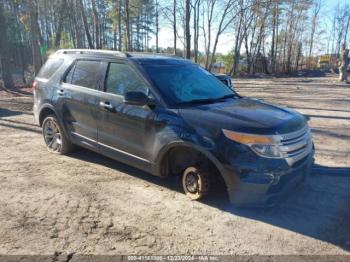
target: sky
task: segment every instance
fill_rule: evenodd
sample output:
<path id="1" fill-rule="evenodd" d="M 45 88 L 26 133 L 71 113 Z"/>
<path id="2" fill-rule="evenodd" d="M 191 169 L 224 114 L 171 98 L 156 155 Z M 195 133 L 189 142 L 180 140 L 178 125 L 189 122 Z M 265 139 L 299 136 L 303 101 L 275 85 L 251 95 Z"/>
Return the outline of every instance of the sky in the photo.
<path id="1" fill-rule="evenodd" d="M 332 17 L 333 11 L 337 4 L 339 3 L 343 4 L 348 3 L 350 4 L 350 0 L 323 0 L 323 1 L 320 13 L 320 23 L 323 28 L 329 30 L 331 26 Z M 221 35 L 219 41 L 217 48 L 217 53 L 227 54 L 233 49 L 234 41 L 234 34 L 229 32 Z M 170 25 L 165 25 L 160 27 L 159 36 L 159 46 L 164 48 L 169 47 L 173 47 L 173 33 L 172 29 Z M 199 44 L 199 51 L 204 52 L 204 43 L 203 39 L 200 39 Z M 150 46 L 155 46 L 155 36 L 150 41 Z M 183 48 L 183 45 L 179 39 L 177 43 L 178 48 Z M 216 32 L 214 30 L 211 35 L 215 36 Z M 327 50 L 321 50 L 318 52 L 322 53 Z M 324 47 L 321 48 L 324 49 Z"/>

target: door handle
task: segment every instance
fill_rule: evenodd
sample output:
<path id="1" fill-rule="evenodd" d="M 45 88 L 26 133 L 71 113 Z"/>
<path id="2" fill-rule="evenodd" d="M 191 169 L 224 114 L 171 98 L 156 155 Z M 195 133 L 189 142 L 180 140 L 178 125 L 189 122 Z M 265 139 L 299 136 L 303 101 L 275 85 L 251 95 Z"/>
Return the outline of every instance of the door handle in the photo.
<path id="1" fill-rule="evenodd" d="M 99 103 L 100 107 L 110 110 L 114 109 L 113 108 L 113 105 L 109 102 L 108 101 L 104 102 L 100 101 L 102 102 Z"/>
<path id="2" fill-rule="evenodd" d="M 57 94 L 61 96 L 63 96 L 65 92 L 63 91 L 65 90 L 60 89 L 62 90 L 57 90 Z"/>

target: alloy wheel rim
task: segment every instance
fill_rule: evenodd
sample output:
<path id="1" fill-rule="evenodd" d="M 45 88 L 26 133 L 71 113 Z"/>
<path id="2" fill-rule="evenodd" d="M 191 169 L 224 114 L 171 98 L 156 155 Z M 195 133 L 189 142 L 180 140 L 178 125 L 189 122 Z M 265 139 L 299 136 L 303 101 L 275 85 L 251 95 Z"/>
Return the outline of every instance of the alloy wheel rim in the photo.
<path id="1" fill-rule="evenodd" d="M 44 138 L 47 146 L 51 151 L 58 152 L 60 151 L 62 144 L 61 136 L 57 123 L 56 124 L 53 120 L 49 120 L 45 123 L 44 130 Z"/>

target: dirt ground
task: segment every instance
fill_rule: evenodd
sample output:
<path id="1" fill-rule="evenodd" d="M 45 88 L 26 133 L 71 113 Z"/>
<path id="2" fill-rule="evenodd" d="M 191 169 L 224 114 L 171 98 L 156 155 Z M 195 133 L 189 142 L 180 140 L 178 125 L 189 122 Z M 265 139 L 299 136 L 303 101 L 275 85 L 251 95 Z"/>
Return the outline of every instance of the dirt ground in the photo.
<path id="1" fill-rule="evenodd" d="M 224 194 L 216 194 L 201 202 L 190 201 L 181 191 L 180 183 L 175 179 L 163 180 L 81 148 L 70 156 L 59 156 L 48 153 L 44 145 L 40 128 L 33 124 L 32 98 L 27 90 L 0 91 L 0 254 L 52 254 L 59 252 L 66 254 L 266 254 L 312 254 L 317 255 L 350 254 L 350 85 L 338 84 L 334 75 L 320 78 L 239 79 L 234 81 L 236 89 L 240 94 L 264 99 L 271 102 L 291 107 L 311 117 L 310 123 L 317 151 L 312 177 L 274 209 L 248 209 L 238 210 L 230 206 Z"/>

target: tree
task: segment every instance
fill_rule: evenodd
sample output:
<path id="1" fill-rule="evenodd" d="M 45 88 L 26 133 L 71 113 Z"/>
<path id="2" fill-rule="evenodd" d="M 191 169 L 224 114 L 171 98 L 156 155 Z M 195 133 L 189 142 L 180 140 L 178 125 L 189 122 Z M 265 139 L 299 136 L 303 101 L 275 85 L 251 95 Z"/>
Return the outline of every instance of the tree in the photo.
<path id="1" fill-rule="evenodd" d="M 237 68 L 240 58 L 240 52 L 243 41 L 247 36 L 253 20 L 254 14 L 251 7 L 250 9 L 246 4 L 250 4 L 243 0 L 239 0 L 239 20 L 238 25 L 236 29 L 235 40 L 233 56 L 233 63 L 231 69 L 229 73 L 231 75 L 236 75 L 237 73 Z"/>
<path id="2" fill-rule="evenodd" d="M 89 29 L 89 27 L 83 5 L 82 0 L 75 0 L 77 1 L 77 5 L 81 11 L 81 15 L 85 31 L 86 36 L 88 43 L 88 45 L 90 49 L 94 49 L 94 45 L 93 44 L 91 35 Z"/>
<path id="3" fill-rule="evenodd" d="M 10 71 L 26 71 L 29 65 L 33 65 L 37 73 L 46 57 L 46 51 L 51 52 L 60 48 L 101 48 L 127 51 L 180 53 L 211 70 L 213 63 L 223 58 L 217 51 L 223 36 L 232 38 L 228 60 L 225 56 L 225 61 L 232 61 L 231 67 L 226 65 L 229 74 L 237 75 L 242 69 L 238 66 L 240 61 L 246 61 L 245 71 L 250 74 L 257 72 L 272 73 L 290 73 L 306 65 L 311 68 L 310 61 L 316 61 L 314 55 L 317 51 L 340 54 L 341 46 L 349 41 L 350 17 L 350 7 L 348 3 L 339 4 L 335 9 L 330 23 L 322 24 L 319 18 L 322 0 L 182 0 L 60 0 L 56 1 L 46 0 L 2 0 L 1 34 L 6 36 L 0 40 L 2 47 L 0 51 L 3 77 L 11 76 Z M 168 30 L 174 40 L 169 47 L 161 47 L 163 30 Z"/>
<path id="4" fill-rule="evenodd" d="M 95 36 L 95 47 L 96 49 L 100 49 L 101 45 L 100 41 L 101 39 L 100 35 L 100 31 L 99 16 L 96 7 L 96 0 L 91 0 L 92 6 L 93 16 L 93 20 Z"/>
<path id="5" fill-rule="evenodd" d="M 67 0 L 61 0 L 61 7 L 59 13 L 59 20 L 57 29 L 56 34 L 54 46 L 57 48 L 59 47 L 61 39 L 63 27 L 64 20 L 66 17 L 67 4 Z"/>
<path id="6" fill-rule="evenodd" d="M 177 44 L 177 23 L 176 12 L 177 4 L 176 0 L 173 0 L 173 31 L 174 41 L 173 39 L 174 43 L 174 53 L 176 56 Z"/>
<path id="7" fill-rule="evenodd" d="M 118 50 L 121 51 L 122 49 L 122 14 L 121 16 L 122 9 L 122 5 L 121 1 L 117 1 L 119 2 L 118 7 L 118 31 L 119 37 Z"/>
<path id="8" fill-rule="evenodd" d="M 219 42 L 219 38 L 224 32 L 236 17 L 238 13 L 239 12 L 234 12 L 235 8 L 236 8 L 237 0 L 227 0 L 227 1 L 224 6 L 222 14 L 217 31 L 215 38 L 213 49 L 211 53 L 210 65 L 209 66 L 209 71 L 211 71 L 212 65 L 214 61 L 218 42 Z"/>
<path id="9" fill-rule="evenodd" d="M 125 31 L 126 35 L 125 40 L 125 47 L 127 51 L 131 51 L 132 50 L 131 46 L 131 42 L 130 25 L 130 13 L 129 4 L 129 0 L 124 0 L 124 4 L 125 18 L 124 22 L 125 24 Z"/>
<path id="10" fill-rule="evenodd" d="M 155 17 L 156 15 L 156 53 L 159 53 L 159 2 L 160 1 L 156 0 L 155 4 L 156 8 Z"/>
<path id="11" fill-rule="evenodd" d="M 312 55 L 312 51 L 314 42 L 314 37 L 316 29 L 318 17 L 321 7 L 321 0 L 316 0 L 313 2 L 312 9 L 312 16 L 311 27 L 312 25 L 310 39 L 309 56 L 309 60 L 308 67 L 310 70 L 310 59 Z"/>
<path id="12" fill-rule="evenodd" d="M 186 34 L 185 32 L 186 46 L 186 58 L 189 59 L 191 58 L 191 36 L 190 27 L 191 29 L 190 22 L 191 10 L 190 6 L 191 6 L 190 0 L 184 0 L 186 1 L 185 10 L 185 17 L 186 21 L 185 24 L 185 28 Z"/>
<path id="13" fill-rule="evenodd" d="M 193 29 L 194 35 L 193 39 L 194 55 L 194 60 L 196 64 L 198 61 L 198 54 L 199 50 L 198 50 L 199 32 L 199 28 L 200 20 L 199 22 L 200 16 L 200 12 L 201 0 L 195 0 L 195 1 L 193 5 Z"/>
<path id="14" fill-rule="evenodd" d="M 349 62 L 349 49 L 347 49 L 345 44 L 343 44 L 341 50 L 341 56 L 340 58 L 341 64 L 339 68 L 339 81 L 343 81 L 347 82 L 347 76 L 348 78 L 347 71 L 347 70 Z"/>
<path id="15" fill-rule="evenodd" d="M 29 0 L 29 4 L 28 6 L 29 10 L 30 24 L 30 29 L 31 41 L 32 53 L 33 63 L 35 74 L 37 74 L 40 70 L 42 63 L 42 59 L 40 51 L 40 43 L 41 35 L 38 23 L 38 10 L 37 1 L 35 0 Z"/>
<path id="16" fill-rule="evenodd" d="M 278 38 L 278 18 L 279 8 L 279 4 L 278 0 L 273 0 L 272 2 L 273 6 L 272 11 L 272 34 L 271 47 L 270 60 L 270 64 L 271 72 L 274 73 L 275 73 L 276 68 L 275 65 L 276 61 L 276 57 L 277 51 L 276 53 Z"/>
<path id="17" fill-rule="evenodd" d="M 7 23 L 4 11 L 3 3 L 0 3 L 0 35 L 3 37 L 0 37 L 0 72 L 2 72 L 3 81 L 6 88 L 13 88 L 14 86 L 13 79 L 12 79 L 11 62 L 9 55 L 9 49 L 10 47 L 8 42 L 7 31 L 8 24 Z"/>
<path id="18" fill-rule="evenodd" d="M 205 62 L 205 68 L 208 69 L 209 65 L 209 61 L 211 45 L 211 35 L 213 18 L 214 10 L 216 3 L 217 0 L 206 0 L 206 10 L 203 5 L 203 17 L 206 16 L 206 28 L 205 26 L 205 22 L 203 18 L 203 25 L 202 27 L 204 36 L 205 46 L 206 59 Z"/>

